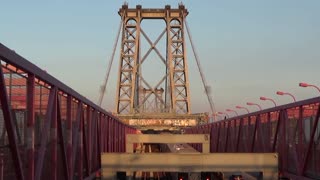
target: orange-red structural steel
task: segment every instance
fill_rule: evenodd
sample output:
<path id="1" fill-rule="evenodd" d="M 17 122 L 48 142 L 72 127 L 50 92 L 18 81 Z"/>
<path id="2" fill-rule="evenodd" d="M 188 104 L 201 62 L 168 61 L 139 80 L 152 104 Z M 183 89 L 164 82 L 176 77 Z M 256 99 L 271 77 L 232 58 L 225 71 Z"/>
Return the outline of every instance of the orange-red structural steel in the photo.
<path id="1" fill-rule="evenodd" d="M 0 161 L 0 179 L 26 179 L 30 180 L 51 179 L 92 179 L 101 168 L 100 155 L 103 152 L 125 152 L 125 134 L 137 133 L 135 129 L 127 125 L 120 122 L 117 118 L 79 94 L 75 91 L 0 43 L 0 59 L 1 63 L 0 72 Z"/>

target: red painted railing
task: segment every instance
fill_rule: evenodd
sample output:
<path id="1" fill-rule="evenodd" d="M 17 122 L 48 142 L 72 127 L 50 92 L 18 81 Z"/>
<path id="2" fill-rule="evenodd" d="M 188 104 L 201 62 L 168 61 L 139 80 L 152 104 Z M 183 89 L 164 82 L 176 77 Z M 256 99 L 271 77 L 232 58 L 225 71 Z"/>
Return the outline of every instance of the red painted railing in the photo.
<path id="1" fill-rule="evenodd" d="M 186 129 L 186 133 L 207 133 L 211 134 L 211 152 L 279 152 L 279 172 L 285 176 L 295 179 L 320 179 L 320 125 L 319 121 L 320 107 L 320 97 L 315 98 L 272 108 L 241 116 L 236 117 L 213 123 Z M 198 144 L 193 144 L 193 147 L 200 151 L 202 147 Z"/>
<path id="2" fill-rule="evenodd" d="M 44 71 L 17 54 L 0 43 L 0 59 L 1 63 L 0 74 L 0 157 L 0 174 L 5 179 L 26 179 L 30 180 L 51 179 L 92 179 L 100 169 L 100 154 L 103 152 L 125 152 L 125 135 L 129 133 L 136 133 L 136 130 L 122 123 L 115 117 L 76 92 Z"/>

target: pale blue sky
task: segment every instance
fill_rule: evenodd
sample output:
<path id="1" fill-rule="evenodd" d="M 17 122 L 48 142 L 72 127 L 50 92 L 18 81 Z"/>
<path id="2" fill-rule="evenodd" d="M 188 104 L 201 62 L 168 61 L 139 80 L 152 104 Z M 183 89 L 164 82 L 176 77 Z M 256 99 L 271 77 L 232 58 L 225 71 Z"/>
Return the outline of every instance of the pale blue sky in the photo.
<path id="1" fill-rule="evenodd" d="M 291 92 L 300 100 L 318 96 L 317 90 L 311 89 L 305 89 L 298 87 L 298 82 L 303 81 L 320 85 L 320 0 L 267 0 L 263 1 L 251 0 L 216 1 L 212 0 L 185 0 L 184 3 L 190 12 L 187 18 L 208 83 L 212 87 L 216 109 L 220 111 L 239 105 L 243 105 L 249 101 L 260 103 L 265 108 L 271 107 L 271 103 L 259 101 L 259 96 L 263 95 L 274 98 L 280 105 L 291 102 L 290 97 L 282 97 L 275 95 L 275 91 L 280 90 Z M 79 1 L 60 1 L 2 1 L 0 15 L 0 42 L 4 44 L 57 78 L 93 101 L 97 101 L 99 93 L 99 87 L 104 79 L 109 57 L 112 52 L 112 47 L 120 19 L 117 13 L 124 1 Z M 187 46 L 192 104 L 192 112 L 204 112 L 209 110 L 194 59 L 192 55 L 190 46 Z M 112 111 L 113 110 L 118 64 L 119 59 L 117 54 L 112 70 L 105 100 L 103 106 Z M 176 8 L 179 1 L 173 0 L 160 1 L 142 0 L 138 1 L 128 0 L 129 6 L 134 8 L 137 3 L 149 8 L 161 8 L 168 4 Z M 148 31 L 152 39 L 156 38 L 161 31 L 156 29 L 162 26 L 153 22 L 145 24 L 145 31 Z M 256 107 L 249 107 L 250 111 L 255 111 Z M 152 71 L 158 67 L 149 66 Z"/>

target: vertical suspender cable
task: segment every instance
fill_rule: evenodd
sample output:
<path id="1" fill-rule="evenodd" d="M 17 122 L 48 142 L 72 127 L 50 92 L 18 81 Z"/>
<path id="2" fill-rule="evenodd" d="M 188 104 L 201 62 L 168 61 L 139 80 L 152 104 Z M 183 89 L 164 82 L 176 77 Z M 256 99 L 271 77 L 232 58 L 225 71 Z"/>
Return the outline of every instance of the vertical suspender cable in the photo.
<path id="1" fill-rule="evenodd" d="M 118 44 L 120 34 L 122 27 L 123 22 L 123 18 L 121 18 L 121 19 L 118 30 L 116 38 L 114 44 L 112 54 L 109 60 L 109 62 L 108 66 L 107 71 L 104 82 L 103 81 L 103 85 L 101 85 L 100 91 L 100 95 L 98 103 L 100 107 L 101 106 L 103 99 L 106 88 L 108 81 L 110 73 L 114 58 L 115 53 L 117 46 L 117 42 Z"/>
<path id="2" fill-rule="evenodd" d="M 202 81 L 205 91 L 208 101 L 210 106 L 211 112 L 213 115 L 213 121 L 215 121 L 215 108 L 214 103 L 213 101 L 210 93 L 211 93 L 209 86 L 208 86 L 204 75 L 202 70 L 198 56 L 194 45 L 193 42 L 190 30 L 189 29 L 188 23 L 187 23 L 186 19 L 184 20 L 188 36 L 190 41 L 194 56 L 195 56 L 196 61 L 197 65 Z"/>

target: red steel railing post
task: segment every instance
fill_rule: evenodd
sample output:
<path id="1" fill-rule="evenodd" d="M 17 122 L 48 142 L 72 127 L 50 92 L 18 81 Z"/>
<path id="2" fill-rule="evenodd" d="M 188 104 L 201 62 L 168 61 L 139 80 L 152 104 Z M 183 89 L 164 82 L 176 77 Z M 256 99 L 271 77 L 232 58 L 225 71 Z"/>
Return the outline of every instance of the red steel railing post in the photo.
<path id="1" fill-rule="evenodd" d="M 87 139 L 86 144 L 85 150 L 86 148 L 86 154 L 88 159 L 87 160 L 88 174 L 92 173 L 91 172 L 92 152 L 92 123 L 93 119 L 92 118 L 93 114 L 91 114 L 91 110 L 89 106 L 87 106 L 86 111 L 86 116 L 87 126 L 82 125 L 86 128 L 87 128 L 87 132 L 86 137 L 83 137 Z"/>
<path id="2" fill-rule="evenodd" d="M 83 113 L 82 102 L 78 102 L 77 104 L 77 108 L 76 123 L 75 128 L 72 132 L 73 136 L 72 143 L 73 144 L 72 148 L 72 169 L 73 174 L 71 174 L 72 179 L 74 179 L 75 172 L 79 170 L 77 170 L 79 163 L 80 158 L 78 155 L 78 151 L 80 146 L 80 142 L 82 134 L 79 134 L 82 132 L 81 128 L 82 128 L 81 124 L 82 124 Z M 78 160 L 76 163 L 77 158 L 78 156 Z"/>
<path id="3" fill-rule="evenodd" d="M 112 119 L 113 118 L 109 117 L 108 122 L 108 152 L 112 152 Z"/>
<path id="4" fill-rule="evenodd" d="M 95 172 L 97 170 L 98 164 L 98 158 L 97 154 L 98 155 L 100 150 L 99 149 L 99 136 L 98 138 L 99 133 L 98 124 L 99 119 L 96 109 L 94 112 L 95 116 L 94 121 L 94 129 L 93 134 L 94 140 L 95 144 L 94 142 L 93 153 L 94 151 L 93 156 L 94 154 L 93 159 L 93 163 L 94 163 L 92 172 Z"/>
<path id="5" fill-rule="evenodd" d="M 117 152 L 117 142 L 118 144 L 117 139 L 117 132 L 118 134 L 117 129 L 117 121 L 113 121 L 113 141 L 114 139 L 113 148 L 113 152 Z"/>
<path id="6" fill-rule="evenodd" d="M 233 131 L 233 137 L 232 142 L 233 146 L 232 151 L 233 153 L 236 152 L 236 147 L 237 143 L 236 145 L 237 141 L 237 120 L 239 119 L 234 119 L 233 124 L 234 122 L 233 126 L 234 130 Z"/>
<path id="7" fill-rule="evenodd" d="M 110 129 L 111 123 L 111 117 L 108 116 L 107 119 L 107 123 L 106 132 L 105 132 L 107 135 L 106 139 L 107 143 L 107 152 L 111 152 L 111 133 Z"/>
<path id="8" fill-rule="evenodd" d="M 288 169 L 287 164 L 288 164 L 287 161 L 288 150 L 287 145 L 288 147 L 287 142 L 288 144 L 287 139 L 287 132 L 286 130 L 287 126 L 288 122 L 287 124 L 288 119 L 287 110 L 284 110 L 282 114 L 282 132 L 281 139 L 280 141 L 282 145 L 281 150 L 282 156 L 281 154 L 282 160 L 282 171 L 286 171 Z"/>
<path id="9" fill-rule="evenodd" d="M 250 128 L 251 124 L 251 116 L 248 116 L 248 120 L 247 123 L 248 121 L 247 127 L 249 128 L 246 128 L 247 133 L 246 133 L 247 135 L 245 145 L 245 149 L 246 147 L 245 151 L 247 152 L 251 152 L 251 146 L 250 135 L 251 131 L 250 130 L 251 126 Z"/>
<path id="10" fill-rule="evenodd" d="M 118 142 L 117 147 L 117 152 L 120 152 L 120 147 L 121 143 L 120 145 L 121 139 L 121 132 L 120 128 L 121 124 L 120 122 L 116 123 L 118 124 L 117 127 L 117 132 L 118 130 L 117 135 Z"/>
<path id="11" fill-rule="evenodd" d="M 239 152 L 239 148 L 242 134 L 243 119 L 242 117 L 240 120 L 240 121 L 238 133 L 237 137 L 236 152 Z"/>
<path id="12" fill-rule="evenodd" d="M 109 148 L 107 147 L 109 147 L 108 143 L 109 129 L 108 131 L 109 123 L 109 116 L 105 116 L 104 119 L 104 125 L 102 133 L 101 131 L 103 138 L 104 136 L 104 152 L 108 152 Z"/>
<path id="13" fill-rule="evenodd" d="M 103 152 L 107 152 L 108 150 L 108 140 L 107 142 L 108 132 L 107 128 L 108 126 L 108 118 L 109 117 L 105 116 L 103 118 L 103 130 L 101 131 L 101 135 L 103 138 Z"/>
<path id="14" fill-rule="evenodd" d="M 57 91 L 55 91 L 53 106 L 53 108 L 51 118 L 52 118 L 51 123 L 50 137 L 51 143 L 50 142 L 51 156 L 51 167 L 50 165 L 51 178 L 52 180 L 56 180 L 57 178 L 58 163 L 57 158 Z"/>
<path id="15" fill-rule="evenodd" d="M 106 131 L 107 135 L 107 152 L 111 152 L 111 127 L 110 129 L 111 125 L 111 117 L 108 117 L 107 120 L 107 133 Z"/>
<path id="16" fill-rule="evenodd" d="M 121 144 L 121 132 L 120 127 L 121 129 L 121 123 L 120 122 L 116 123 L 118 124 L 117 127 L 117 132 L 118 130 L 117 135 L 117 140 L 118 138 L 117 147 L 117 152 L 121 152 L 120 151 L 121 146 L 120 148 Z"/>
<path id="17" fill-rule="evenodd" d="M 103 113 L 100 113 L 99 120 L 99 127 L 98 125 L 99 130 L 99 134 L 98 134 L 100 142 L 100 155 L 103 151 L 103 138 L 102 134 L 103 130 L 103 120 L 104 122 L 103 117 L 105 117 L 101 114 Z"/>
<path id="18" fill-rule="evenodd" d="M 313 127 L 311 132 L 310 141 L 308 144 L 306 151 L 305 156 L 303 160 L 302 168 L 300 169 L 299 174 L 301 174 L 302 175 L 305 171 L 307 167 L 307 163 L 310 158 L 312 153 L 311 152 L 312 147 L 315 145 L 315 138 L 316 132 L 319 126 L 318 126 L 320 115 L 320 105 L 318 105 L 318 109 L 314 120 Z"/>
<path id="19" fill-rule="evenodd" d="M 257 131 L 259 127 L 260 118 L 260 114 L 259 113 L 256 117 L 256 120 L 255 121 L 253 133 L 252 140 L 251 148 L 250 148 L 251 150 L 249 151 L 254 152 L 254 149 L 256 145 L 257 147 L 256 142 L 256 137 Z"/>
<path id="20" fill-rule="evenodd" d="M 88 125 L 89 124 L 85 125 L 86 123 L 84 122 L 88 119 L 83 119 L 82 128 L 82 143 L 83 153 L 82 151 L 83 158 L 83 162 L 81 163 L 84 163 L 85 172 L 88 173 L 85 175 L 89 175 L 89 170 L 88 165 L 89 167 L 88 156 L 89 156 L 88 151 L 88 131 L 86 130 L 88 126 Z M 85 112 L 87 112 L 86 110 Z M 85 117 L 84 115 L 83 117 Z"/>
<path id="21" fill-rule="evenodd" d="M 97 144 L 98 142 L 97 149 L 96 160 L 97 166 L 96 164 L 96 169 L 101 169 L 101 160 L 100 156 L 102 152 L 101 134 L 102 120 L 102 115 L 100 112 L 97 120 L 97 129 L 96 127 L 97 131 L 96 135 L 97 137 Z"/>
<path id="22" fill-rule="evenodd" d="M 272 137 L 271 120 L 271 112 L 268 112 L 267 115 L 267 139 L 266 137 L 267 143 L 267 151 L 265 152 L 272 152 L 272 148 L 271 144 L 272 145 L 271 141 Z"/>
<path id="23" fill-rule="evenodd" d="M 125 129 L 126 126 L 124 124 L 122 127 L 122 141 L 123 139 L 122 144 L 122 151 L 120 152 L 125 152 L 125 142 L 126 144 L 125 138 L 126 134 Z"/>
<path id="24" fill-rule="evenodd" d="M 213 153 L 214 152 L 213 145 L 213 141 L 214 143 L 213 139 L 214 135 L 213 136 L 214 132 L 214 128 L 213 130 L 214 126 L 212 123 L 210 127 L 211 128 L 210 133 L 210 153 Z M 186 134 L 189 134 L 189 129 L 187 129 Z"/>
<path id="25" fill-rule="evenodd" d="M 123 152 L 124 136 L 124 124 L 121 124 L 121 141 L 120 152 Z"/>
<path id="26" fill-rule="evenodd" d="M 221 126 L 221 122 L 218 122 L 217 124 L 218 128 L 217 126 L 218 130 L 217 141 L 216 152 L 219 152 L 219 149 L 220 137 Z"/>
<path id="27" fill-rule="evenodd" d="M 91 154 L 89 154 L 90 158 L 90 173 L 89 173 L 90 175 L 92 171 L 95 166 L 95 162 L 96 158 L 92 158 L 95 157 L 97 144 L 96 141 L 95 133 L 97 132 L 96 129 L 96 118 L 94 110 L 92 113 L 91 126 L 91 144 L 89 144 L 91 150 Z"/>
<path id="28" fill-rule="evenodd" d="M 225 135 L 226 133 L 226 138 L 224 152 L 227 152 L 228 150 L 228 144 L 229 138 L 230 128 L 231 124 L 229 123 L 232 121 L 226 121 L 224 125 L 224 127 L 227 126 L 226 129 L 227 129 Z"/>
<path id="29" fill-rule="evenodd" d="M 122 124 L 123 123 L 119 122 L 118 129 L 119 133 L 118 131 L 119 138 L 118 136 L 119 141 L 118 139 L 119 143 L 118 141 L 118 152 L 121 152 L 121 147 L 122 143 L 121 145 L 122 139 L 121 141 L 122 136 L 121 131 Z"/>
<path id="30" fill-rule="evenodd" d="M 32 74 L 28 74 L 27 83 L 27 143 L 26 141 L 27 149 L 27 175 L 26 174 L 27 180 L 34 180 L 35 160 L 35 151 L 34 147 L 35 141 L 34 127 L 35 123 L 35 113 L 34 109 L 35 91 L 35 76 Z"/>
<path id="31" fill-rule="evenodd" d="M 120 140 L 121 136 L 120 135 L 121 131 L 120 130 L 120 125 L 121 125 L 119 121 L 117 121 L 117 152 L 120 152 Z"/>
<path id="32" fill-rule="evenodd" d="M 70 176 L 68 166 L 66 151 L 66 146 L 64 142 L 63 130 L 62 123 L 61 111 L 61 107 L 60 102 L 58 97 L 57 102 L 57 122 L 58 142 L 60 142 L 59 147 L 60 145 L 60 152 L 62 159 L 62 164 L 59 164 L 59 166 L 61 166 L 64 176 L 66 180 L 70 180 Z"/>
<path id="33" fill-rule="evenodd" d="M 24 175 L 22 165 L 22 163 L 18 147 L 18 144 L 15 138 L 15 134 L 14 125 L 12 120 L 12 116 L 10 104 L 7 94 L 7 90 L 2 69 L 2 64 L 0 67 L 0 98 L 2 109 L 4 120 L 5 126 L 6 128 L 9 141 L 9 145 L 11 153 L 12 153 L 12 157 L 14 165 L 14 169 L 16 174 L 17 179 L 24 179 Z"/>
<path id="34" fill-rule="evenodd" d="M 80 137 L 78 145 L 79 151 L 79 162 L 77 162 L 78 166 L 78 171 L 79 179 L 82 180 L 83 178 L 83 170 L 84 154 L 84 137 L 85 139 L 84 134 L 84 111 L 83 109 L 83 114 L 81 118 L 79 132 L 79 139 Z"/>
<path id="35" fill-rule="evenodd" d="M 119 152 L 122 152 L 123 136 L 122 131 L 123 125 L 124 124 L 120 123 L 119 128 Z"/>
<path id="36" fill-rule="evenodd" d="M 303 162 L 302 161 L 303 147 L 303 138 L 304 134 L 303 129 L 303 106 L 299 106 L 299 112 L 298 125 L 297 123 L 298 127 L 298 149 L 297 147 L 298 154 L 297 152 L 298 157 L 296 158 L 298 158 L 298 162 Z M 297 165 L 298 173 L 300 173 L 300 171 L 302 168 L 302 167 L 301 163 L 298 163 Z"/>
<path id="37" fill-rule="evenodd" d="M 100 134 L 99 132 L 100 142 L 100 150 L 101 148 L 100 152 L 102 153 L 105 152 L 104 141 L 105 141 L 105 137 L 103 136 L 104 132 L 104 127 L 105 123 L 104 125 L 105 122 L 104 115 L 101 114 L 100 119 L 100 125 L 99 123 L 100 127 L 99 126 L 100 132 L 99 130 Z"/>
<path id="38" fill-rule="evenodd" d="M 113 122 L 115 122 L 113 118 L 111 120 L 111 125 L 110 129 L 111 133 L 111 152 L 115 152 L 115 128 L 114 130 L 115 123 Z"/>
<path id="39" fill-rule="evenodd" d="M 257 148 L 256 152 L 260 152 L 259 153 L 267 151 L 265 149 L 265 141 L 263 137 L 266 135 L 264 134 L 263 133 L 263 126 L 265 125 L 265 121 L 266 119 L 261 114 L 257 115 L 259 116 L 259 120 L 256 122 L 258 122 L 257 127 L 256 138 L 257 136 Z"/>
<path id="40" fill-rule="evenodd" d="M 117 127 L 118 125 L 117 130 L 118 131 L 117 134 L 118 138 L 117 136 L 118 141 L 117 148 L 117 152 L 121 152 L 120 148 L 121 150 L 121 123 L 120 122 L 116 123 L 118 124 Z"/>
<path id="41" fill-rule="evenodd" d="M 124 125 L 123 130 L 123 147 L 122 152 L 125 152 L 126 136 L 126 133 L 127 135 L 126 130 L 126 125 Z"/>
<path id="42" fill-rule="evenodd" d="M 67 129 L 67 138 L 67 161 L 69 173 L 69 179 L 73 179 L 73 175 L 72 158 L 73 157 L 72 154 L 72 120 L 72 99 L 71 95 L 68 95 L 67 100 Z"/>
<path id="43" fill-rule="evenodd" d="M 103 131 L 105 138 L 105 152 L 109 152 L 109 126 L 110 120 L 109 116 L 106 116 L 105 119 L 105 124 L 104 133 Z"/>
<path id="44" fill-rule="evenodd" d="M 40 180 L 42 175 L 43 166 L 45 155 L 47 145 L 48 135 L 50 131 L 50 127 L 52 124 L 54 120 L 53 117 L 54 110 L 54 106 L 56 105 L 55 101 L 57 97 L 56 98 L 57 93 L 57 89 L 56 87 L 52 87 L 50 91 L 48 103 L 47 107 L 46 116 L 47 121 L 45 121 L 45 122 L 42 129 L 41 137 L 40 148 L 37 155 L 37 161 L 35 171 L 35 180 Z M 51 139 L 53 138 L 49 137 L 51 141 Z"/>
<path id="45" fill-rule="evenodd" d="M 283 110 L 280 110 L 278 116 L 277 124 L 276 126 L 276 130 L 273 140 L 272 152 L 276 152 L 276 146 L 278 137 L 279 131 L 281 124 L 281 119 L 282 121 L 281 115 L 282 117 Z"/>

